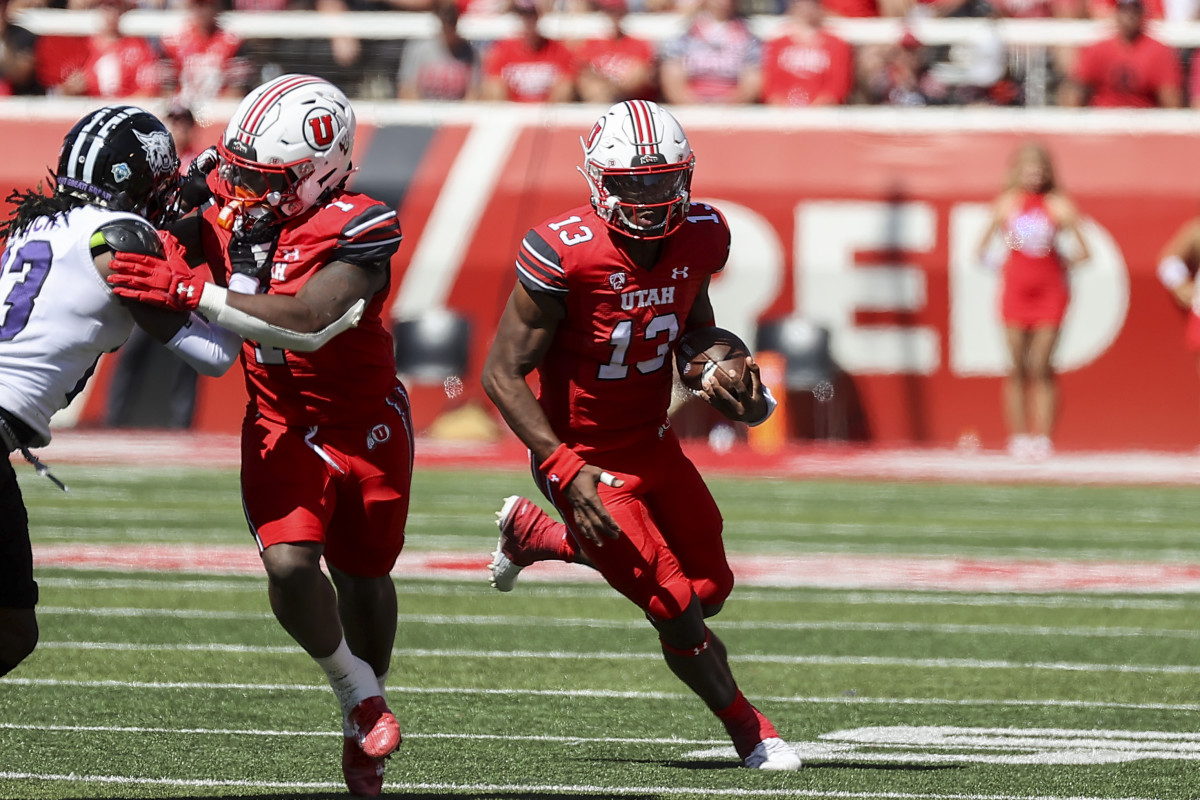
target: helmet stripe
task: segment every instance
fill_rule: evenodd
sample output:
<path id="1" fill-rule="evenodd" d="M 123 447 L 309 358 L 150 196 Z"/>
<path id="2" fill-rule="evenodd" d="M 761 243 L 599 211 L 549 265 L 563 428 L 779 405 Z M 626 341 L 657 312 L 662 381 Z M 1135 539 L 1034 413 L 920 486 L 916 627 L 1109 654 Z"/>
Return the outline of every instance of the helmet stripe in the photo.
<path id="1" fill-rule="evenodd" d="M 626 102 L 634 124 L 635 139 L 634 143 L 638 148 L 638 154 L 654 154 L 657 150 L 657 138 L 655 134 L 653 116 L 648 105 L 645 101 L 635 100 Z"/>
<path id="2" fill-rule="evenodd" d="M 95 143 L 91 135 L 94 129 L 101 125 L 106 121 L 116 112 L 116 108 L 111 105 L 97 110 L 89 120 L 79 130 L 75 138 L 68 164 L 67 177 L 84 180 L 78 173 L 77 166 L 80 162 L 85 145 L 91 142 L 94 148 Z"/>
<path id="3" fill-rule="evenodd" d="M 251 106 L 247 111 L 239 125 L 238 139 L 250 144 L 250 137 L 257 135 L 257 128 L 265 118 L 268 111 L 278 100 L 289 92 L 297 88 L 314 83 L 322 83 L 321 79 L 306 75 L 300 75 L 285 79 L 278 79 L 278 84 L 264 92 Z"/>
<path id="4" fill-rule="evenodd" d="M 114 107 L 107 108 L 109 112 L 106 118 L 95 119 L 89 124 L 89 128 L 99 127 L 90 138 L 90 146 L 84 159 L 82 175 L 72 176 L 77 177 L 87 183 L 92 184 L 97 183 L 94 174 L 95 164 L 103 147 L 107 144 L 108 135 L 119 125 L 136 114 L 143 110 L 132 106 Z M 73 158 L 72 169 L 76 165 Z"/>

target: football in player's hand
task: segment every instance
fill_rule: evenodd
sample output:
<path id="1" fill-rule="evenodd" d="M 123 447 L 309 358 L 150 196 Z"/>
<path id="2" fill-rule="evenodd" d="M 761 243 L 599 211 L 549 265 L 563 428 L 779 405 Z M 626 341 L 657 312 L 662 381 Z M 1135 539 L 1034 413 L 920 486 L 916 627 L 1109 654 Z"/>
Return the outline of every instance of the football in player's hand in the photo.
<path id="1" fill-rule="evenodd" d="M 710 326 L 687 331 L 679 340 L 675 353 L 677 369 L 682 382 L 687 388 L 697 392 L 702 391 L 703 381 L 717 369 L 735 373 L 731 378 L 736 381 L 746 382 L 748 378 L 746 360 L 751 354 L 745 343 L 729 330 Z"/>

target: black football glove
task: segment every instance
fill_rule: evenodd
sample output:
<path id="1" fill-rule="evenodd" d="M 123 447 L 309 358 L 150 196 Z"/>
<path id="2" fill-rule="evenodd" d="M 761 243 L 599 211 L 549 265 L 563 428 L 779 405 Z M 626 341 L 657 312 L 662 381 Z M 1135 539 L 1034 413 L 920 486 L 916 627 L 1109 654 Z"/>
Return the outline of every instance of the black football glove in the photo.
<path id="1" fill-rule="evenodd" d="M 264 285 L 269 279 L 270 270 L 280 231 L 279 225 L 271 214 L 256 218 L 245 217 L 232 236 L 228 249 L 232 272 L 251 276 Z"/>
<path id="2" fill-rule="evenodd" d="M 186 213 L 205 204 L 212 199 L 212 192 L 207 183 L 207 175 L 217 167 L 219 159 L 216 147 L 209 147 L 194 158 L 181 181 L 180 188 L 180 212 Z"/>

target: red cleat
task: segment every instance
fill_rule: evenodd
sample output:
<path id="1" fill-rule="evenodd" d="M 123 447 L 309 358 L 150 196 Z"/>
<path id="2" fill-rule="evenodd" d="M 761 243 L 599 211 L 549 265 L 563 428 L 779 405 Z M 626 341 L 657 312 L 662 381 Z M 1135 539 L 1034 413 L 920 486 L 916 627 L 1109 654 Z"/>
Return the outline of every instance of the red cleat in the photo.
<path id="1" fill-rule="evenodd" d="M 362 701 L 350 712 L 349 719 L 357 734 L 357 742 L 366 756 L 375 759 L 387 758 L 400 744 L 402 737 L 398 722 L 381 696 L 372 696 Z"/>
<path id="2" fill-rule="evenodd" d="M 342 768 L 346 785 L 351 794 L 362 797 L 376 797 L 381 793 L 384 773 L 384 762 L 366 755 L 355 738 L 345 738 L 342 757 Z"/>

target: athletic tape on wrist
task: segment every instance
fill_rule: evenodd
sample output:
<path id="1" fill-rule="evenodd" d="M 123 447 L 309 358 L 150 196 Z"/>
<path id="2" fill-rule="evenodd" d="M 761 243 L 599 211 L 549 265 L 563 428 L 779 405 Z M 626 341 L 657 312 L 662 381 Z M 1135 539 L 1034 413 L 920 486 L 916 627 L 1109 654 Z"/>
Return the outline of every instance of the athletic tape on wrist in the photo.
<path id="1" fill-rule="evenodd" d="M 558 484 L 559 487 L 564 488 L 571 482 L 587 463 L 564 443 L 561 443 L 549 457 L 542 462 L 539 469 L 547 478 L 550 482 Z"/>

